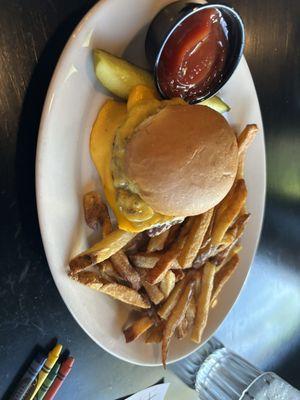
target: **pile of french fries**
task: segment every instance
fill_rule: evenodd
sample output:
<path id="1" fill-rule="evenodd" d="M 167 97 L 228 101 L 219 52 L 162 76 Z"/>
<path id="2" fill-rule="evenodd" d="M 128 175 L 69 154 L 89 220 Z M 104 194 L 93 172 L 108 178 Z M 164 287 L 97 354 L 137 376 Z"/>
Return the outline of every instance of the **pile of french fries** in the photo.
<path id="1" fill-rule="evenodd" d="M 207 323 L 209 312 L 217 303 L 220 292 L 237 268 L 241 248 L 239 241 L 249 217 L 245 207 L 247 191 L 244 179 L 244 162 L 246 150 L 257 133 L 257 125 L 248 125 L 238 138 L 239 154 L 239 163 L 237 176 L 234 184 L 227 196 L 214 208 L 201 215 L 186 218 L 182 223 L 174 225 L 157 236 L 149 237 L 146 231 L 138 234 L 126 232 L 114 227 L 105 204 L 98 193 L 90 192 L 85 195 L 83 203 L 86 223 L 92 230 L 101 227 L 102 239 L 91 247 L 71 260 L 69 274 L 71 278 L 93 289 L 106 294 L 129 305 L 134 309 L 139 311 L 139 318 L 123 328 L 126 342 L 131 342 L 145 334 L 144 340 L 146 344 L 162 343 L 162 362 L 165 367 L 170 343 L 173 336 L 180 340 L 189 336 L 193 342 L 200 343 Z"/>

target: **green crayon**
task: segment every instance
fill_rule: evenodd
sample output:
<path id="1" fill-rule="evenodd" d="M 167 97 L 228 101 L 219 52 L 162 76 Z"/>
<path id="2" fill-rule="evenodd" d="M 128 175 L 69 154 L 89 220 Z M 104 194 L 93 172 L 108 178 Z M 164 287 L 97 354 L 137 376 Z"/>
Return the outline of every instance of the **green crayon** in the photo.
<path id="1" fill-rule="evenodd" d="M 49 374 L 43 383 L 37 394 L 34 399 L 35 400 L 42 400 L 55 379 L 60 368 L 61 364 L 58 362 L 56 362 L 56 363 L 49 373 Z"/>

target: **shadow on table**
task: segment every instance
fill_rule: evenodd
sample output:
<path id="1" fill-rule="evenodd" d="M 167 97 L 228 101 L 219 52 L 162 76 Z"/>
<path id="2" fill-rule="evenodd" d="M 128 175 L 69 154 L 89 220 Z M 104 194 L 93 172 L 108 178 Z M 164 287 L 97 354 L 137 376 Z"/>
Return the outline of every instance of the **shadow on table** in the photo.
<path id="1" fill-rule="evenodd" d="M 35 193 L 35 161 L 37 140 L 40 120 L 44 102 L 49 84 L 56 65 L 60 55 L 69 37 L 76 26 L 84 15 L 96 2 L 95 0 L 87 0 L 81 8 L 66 18 L 47 43 L 32 74 L 30 82 L 27 89 L 19 122 L 18 136 L 16 150 L 16 184 L 18 195 L 18 202 L 20 209 L 20 216 L 25 239 L 35 248 L 35 251 L 42 253 L 42 244 L 39 233 Z"/>

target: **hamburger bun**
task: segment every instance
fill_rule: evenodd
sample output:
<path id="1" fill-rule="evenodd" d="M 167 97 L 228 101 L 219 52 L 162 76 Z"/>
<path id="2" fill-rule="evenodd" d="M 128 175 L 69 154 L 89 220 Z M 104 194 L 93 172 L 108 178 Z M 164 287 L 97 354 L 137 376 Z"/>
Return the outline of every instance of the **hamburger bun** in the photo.
<path id="1" fill-rule="evenodd" d="M 200 214 L 212 208 L 224 198 L 232 186 L 237 172 L 238 156 L 238 151 L 236 135 L 224 117 L 217 112 L 205 106 L 193 105 L 177 105 L 173 106 L 167 106 L 146 120 L 136 128 L 126 147 L 125 160 L 125 172 L 127 176 L 138 188 L 140 197 L 155 211 L 165 215 L 176 216 L 187 216 Z"/>

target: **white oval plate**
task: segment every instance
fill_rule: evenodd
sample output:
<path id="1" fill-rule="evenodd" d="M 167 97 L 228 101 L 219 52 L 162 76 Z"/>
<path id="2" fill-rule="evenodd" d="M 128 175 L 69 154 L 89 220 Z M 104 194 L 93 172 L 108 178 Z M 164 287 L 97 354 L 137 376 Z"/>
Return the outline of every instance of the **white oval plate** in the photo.
<path id="1" fill-rule="evenodd" d="M 146 345 L 141 341 L 125 344 L 121 329 L 127 318 L 128 309 L 110 298 L 80 285 L 68 278 L 66 271 L 69 258 L 84 249 L 95 239 L 85 226 L 81 204 L 83 193 L 94 188 L 99 188 L 99 179 L 90 158 L 88 145 L 91 128 L 99 109 L 109 95 L 96 80 L 93 71 L 91 50 L 96 47 L 105 49 L 117 55 L 125 54 L 129 59 L 140 65 L 144 65 L 144 39 L 147 25 L 158 11 L 172 0 L 100 0 L 83 19 L 72 35 L 61 56 L 53 77 L 45 103 L 40 128 L 36 164 L 36 192 L 40 227 L 47 258 L 54 279 L 59 291 L 67 306 L 79 324 L 94 341 L 110 353 L 126 361 L 147 366 L 161 365 L 159 346 Z M 256 250 L 262 223 L 265 194 L 265 156 L 263 130 L 259 106 L 255 88 L 246 62 L 244 58 L 230 80 L 222 90 L 220 94 L 232 108 L 229 117 L 238 132 L 248 123 L 257 123 L 261 131 L 248 153 L 246 165 L 246 179 L 249 191 L 248 208 L 252 215 L 243 239 L 244 248 L 242 252 L 240 266 L 222 293 L 217 306 L 211 312 L 203 340 L 205 340 L 215 332 L 233 305 L 243 285 Z M 194 351 L 198 346 L 188 340 L 172 342 L 168 361 L 174 362 Z"/>

